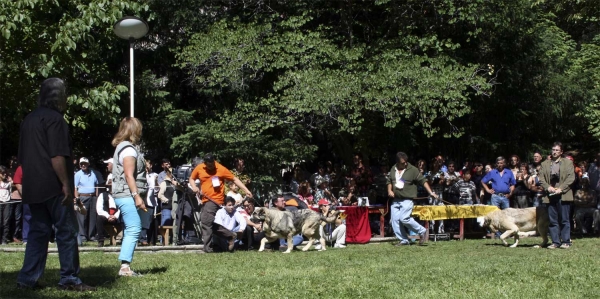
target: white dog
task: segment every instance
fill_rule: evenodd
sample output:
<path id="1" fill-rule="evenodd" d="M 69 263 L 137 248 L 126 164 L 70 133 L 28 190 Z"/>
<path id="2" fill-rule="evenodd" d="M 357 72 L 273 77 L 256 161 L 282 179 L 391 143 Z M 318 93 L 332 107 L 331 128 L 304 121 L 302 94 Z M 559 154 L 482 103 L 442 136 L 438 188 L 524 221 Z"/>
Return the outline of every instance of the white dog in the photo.
<path id="1" fill-rule="evenodd" d="M 483 227 L 487 227 L 494 233 L 498 231 L 504 232 L 500 237 L 505 246 L 509 246 L 505 239 L 511 236 L 514 236 L 515 243 L 509 247 L 513 248 L 518 246 L 519 238 L 520 235 L 529 235 L 529 232 L 537 231 L 543 239 L 543 243 L 539 246 L 544 247 L 548 241 L 548 227 L 549 223 L 547 209 L 540 207 L 534 207 L 530 208 L 519 209 L 507 208 L 509 209 L 495 211 L 488 214 L 484 217 L 478 217 L 477 222 Z"/>

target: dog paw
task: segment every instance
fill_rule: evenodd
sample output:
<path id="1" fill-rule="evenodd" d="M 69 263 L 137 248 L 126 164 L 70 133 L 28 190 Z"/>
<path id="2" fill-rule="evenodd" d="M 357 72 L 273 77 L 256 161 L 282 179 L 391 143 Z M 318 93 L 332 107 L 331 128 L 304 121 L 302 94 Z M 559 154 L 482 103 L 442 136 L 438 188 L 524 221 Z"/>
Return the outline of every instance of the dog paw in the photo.
<path id="1" fill-rule="evenodd" d="M 285 251 L 281 253 L 287 254 L 291 253 L 291 251 Z"/>
<path id="2" fill-rule="evenodd" d="M 517 246 L 517 244 L 514 244 L 508 247 L 512 248 L 516 248 Z"/>
<path id="3" fill-rule="evenodd" d="M 540 245 L 537 245 L 533 246 L 533 248 L 541 248 L 541 246 Z"/>

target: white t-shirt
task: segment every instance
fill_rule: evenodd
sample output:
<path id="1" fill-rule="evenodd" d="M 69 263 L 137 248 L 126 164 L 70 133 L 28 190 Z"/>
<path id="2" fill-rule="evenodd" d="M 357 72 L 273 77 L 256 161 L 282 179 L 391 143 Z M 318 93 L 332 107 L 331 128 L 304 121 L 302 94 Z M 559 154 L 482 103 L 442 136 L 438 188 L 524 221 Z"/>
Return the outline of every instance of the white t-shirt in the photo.
<path id="1" fill-rule="evenodd" d="M 129 146 L 128 146 L 120 152 L 119 157 L 118 157 L 120 165 L 123 165 L 123 161 L 125 157 L 129 157 L 130 156 L 135 158 L 136 160 L 137 158 L 137 151 L 133 148 Z"/>
<path id="2" fill-rule="evenodd" d="M 237 206 L 242 204 L 243 198 L 241 194 L 239 193 L 234 193 L 233 191 L 229 191 L 226 196 L 228 196 L 234 198 L 236 203 L 234 204 Z"/>
<path id="3" fill-rule="evenodd" d="M 6 182 L 0 181 L 0 202 L 7 202 L 10 200 L 11 188 L 12 188 L 11 185 L 13 185 L 9 182 Z"/>

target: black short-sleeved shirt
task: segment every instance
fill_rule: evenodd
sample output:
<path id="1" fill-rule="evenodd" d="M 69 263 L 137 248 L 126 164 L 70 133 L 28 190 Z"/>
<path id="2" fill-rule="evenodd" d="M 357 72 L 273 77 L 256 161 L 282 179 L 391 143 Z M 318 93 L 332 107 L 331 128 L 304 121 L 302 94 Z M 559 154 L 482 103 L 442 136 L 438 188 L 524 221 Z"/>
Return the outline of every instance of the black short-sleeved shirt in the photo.
<path id="1" fill-rule="evenodd" d="M 29 204 L 36 203 L 40 203 L 62 194 L 62 185 L 52 166 L 51 158 L 61 156 L 66 158 L 66 165 L 67 175 L 70 181 L 71 189 L 73 191 L 73 164 L 69 161 L 72 156 L 72 148 L 68 125 L 64 119 L 62 114 L 57 111 L 43 107 L 39 107 L 26 116 L 21 125 L 20 131 L 19 154 L 18 158 L 23 170 L 23 178 L 22 182 L 23 190 L 23 203 Z"/>

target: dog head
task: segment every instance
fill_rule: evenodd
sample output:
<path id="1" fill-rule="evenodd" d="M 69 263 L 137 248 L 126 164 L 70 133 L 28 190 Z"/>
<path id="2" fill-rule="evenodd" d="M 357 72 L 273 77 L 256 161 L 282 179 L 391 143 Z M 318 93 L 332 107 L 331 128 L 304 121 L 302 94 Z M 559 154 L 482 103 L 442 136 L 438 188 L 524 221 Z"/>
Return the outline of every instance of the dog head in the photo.
<path id="1" fill-rule="evenodd" d="M 262 207 L 258 207 L 260 208 L 256 208 L 252 214 L 250 220 L 254 222 L 261 222 L 265 220 L 266 216 L 266 208 Z"/>

